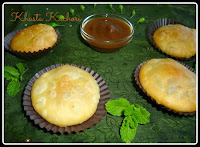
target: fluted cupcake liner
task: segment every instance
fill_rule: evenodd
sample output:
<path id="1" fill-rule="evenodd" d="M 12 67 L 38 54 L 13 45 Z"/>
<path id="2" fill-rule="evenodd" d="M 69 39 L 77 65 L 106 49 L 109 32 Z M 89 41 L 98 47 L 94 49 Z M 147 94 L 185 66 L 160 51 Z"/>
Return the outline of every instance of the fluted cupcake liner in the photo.
<path id="1" fill-rule="evenodd" d="M 20 30 L 16 30 L 8 34 L 4 37 L 4 48 L 9 52 L 20 58 L 27 60 L 30 60 L 39 58 L 43 56 L 47 53 L 52 50 L 52 48 L 56 46 L 60 40 L 61 38 L 61 32 L 60 34 L 59 30 L 55 29 L 56 33 L 58 37 L 56 42 L 53 46 L 43 50 L 40 50 L 36 52 L 34 51 L 33 53 L 29 52 L 25 53 L 27 52 L 16 51 L 11 49 L 10 46 L 11 41 L 16 34 L 22 30 L 24 29 L 18 29 Z"/>
<path id="2" fill-rule="evenodd" d="M 186 116 L 191 115 L 189 116 L 194 115 L 196 114 L 196 110 L 195 112 L 183 112 L 172 110 L 168 108 L 163 105 L 156 102 L 145 90 L 142 86 L 139 79 L 139 73 L 141 68 L 145 63 L 149 61 L 148 59 L 147 61 L 145 61 L 138 65 L 135 71 L 134 76 L 136 82 L 139 87 L 152 101 L 153 102 L 155 102 L 158 106 L 162 106 L 160 107 L 169 111 L 177 114 Z M 183 65 L 191 71 L 195 73 L 196 74 L 195 70 L 191 67 L 181 62 L 177 61 L 179 63 Z"/>
<path id="3" fill-rule="evenodd" d="M 162 19 L 158 19 L 149 24 L 148 29 L 148 33 L 147 31 L 148 35 L 149 41 L 161 52 L 169 56 L 170 57 L 177 59 L 184 60 L 189 60 L 193 57 L 189 58 L 185 58 L 175 57 L 164 52 L 157 46 L 153 39 L 154 32 L 158 29 L 165 26 L 169 25 L 180 24 L 185 26 L 187 27 L 189 26 L 187 26 L 182 23 L 175 20 L 170 19 L 166 18 L 160 18 Z"/>
<path id="4" fill-rule="evenodd" d="M 103 79 L 99 74 L 92 70 L 87 67 L 83 66 L 78 66 L 74 64 L 57 64 L 45 68 L 36 73 L 30 80 L 25 88 L 23 98 L 23 104 L 24 110 L 29 118 L 34 121 L 34 123 L 40 127 L 40 128 L 44 128 L 48 131 L 52 131 L 54 133 L 61 133 L 61 134 L 65 133 L 69 133 L 83 131 L 89 128 L 90 128 L 96 124 L 101 120 L 103 119 L 103 118 L 107 113 L 105 106 L 106 102 L 110 99 L 110 93 L 108 87 L 106 83 Z M 96 112 L 95 112 L 93 116 L 84 122 L 80 124 L 71 126 L 64 127 L 60 127 L 50 123 L 40 116 L 34 109 L 32 105 L 31 98 L 31 90 L 34 83 L 36 79 L 46 72 L 56 68 L 63 65 L 71 65 L 82 69 L 86 71 L 92 75 L 96 81 L 99 86 L 100 90 L 100 97 Z"/>

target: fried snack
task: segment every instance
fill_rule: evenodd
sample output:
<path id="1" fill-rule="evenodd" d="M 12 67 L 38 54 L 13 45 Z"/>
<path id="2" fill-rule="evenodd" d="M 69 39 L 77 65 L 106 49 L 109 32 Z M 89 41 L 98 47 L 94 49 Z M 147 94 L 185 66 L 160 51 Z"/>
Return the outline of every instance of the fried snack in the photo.
<path id="1" fill-rule="evenodd" d="M 159 104 L 160 104 L 171 110 L 179 112 L 195 112 L 196 110 L 196 75 L 191 71 L 183 65 L 172 59 L 168 58 L 166 59 L 152 59 L 143 64 L 139 72 L 139 80 L 142 87 L 149 96 Z"/>
<path id="2" fill-rule="evenodd" d="M 32 104 L 36 112 L 49 122 L 55 125 L 62 127 L 70 126 L 80 124 L 92 117 L 95 112 L 96 111 L 100 96 L 100 92 L 99 87 L 96 81 L 93 76 L 88 73 L 88 72 L 76 67 L 69 65 L 63 65 L 58 67 L 43 74 L 34 82 L 31 92 L 31 96 Z"/>
<path id="3" fill-rule="evenodd" d="M 160 28 L 155 31 L 153 35 L 153 39 L 155 43 L 161 51 L 165 52 L 165 53 L 174 57 L 181 58 L 190 58 L 196 54 L 196 30 L 179 24 L 174 24 L 176 25 L 168 25 Z"/>
<path id="4" fill-rule="evenodd" d="M 58 37 L 53 27 L 45 24 L 36 24 L 38 25 L 33 25 L 22 30 L 13 37 L 10 44 L 10 48 L 15 51 L 26 52 L 26 53 L 31 52 L 31 53 L 41 51 L 39 50 L 44 50 L 53 47 L 54 45 L 57 41 Z"/>

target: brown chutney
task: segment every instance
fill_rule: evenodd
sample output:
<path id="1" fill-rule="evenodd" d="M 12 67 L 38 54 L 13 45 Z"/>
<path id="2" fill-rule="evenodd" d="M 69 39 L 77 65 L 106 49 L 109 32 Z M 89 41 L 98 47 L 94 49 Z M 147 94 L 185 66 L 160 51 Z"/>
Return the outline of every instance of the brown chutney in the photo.
<path id="1" fill-rule="evenodd" d="M 84 31 L 92 37 L 85 37 L 86 41 L 94 48 L 99 51 L 106 52 L 112 52 L 120 48 L 125 45 L 132 39 L 132 31 L 129 25 L 125 22 L 119 19 L 108 17 L 103 17 L 99 18 L 96 18 L 91 20 L 86 23 L 84 27 Z M 131 37 L 128 36 L 130 36 L 131 34 Z"/>

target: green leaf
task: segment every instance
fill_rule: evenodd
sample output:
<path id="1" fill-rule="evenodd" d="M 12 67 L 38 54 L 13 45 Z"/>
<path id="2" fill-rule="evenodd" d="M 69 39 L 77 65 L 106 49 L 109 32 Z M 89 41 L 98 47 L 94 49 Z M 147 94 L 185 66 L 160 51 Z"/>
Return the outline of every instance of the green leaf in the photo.
<path id="1" fill-rule="evenodd" d="M 133 118 L 130 116 L 131 118 L 130 124 L 130 128 L 135 129 L 138 125 L 138 124 L 137 120 Z"/>
<path id="2" fill-rule="evenodd" d="M 19 92 L 20 83 L 19 82 L 12 80 L 14 81 L 9 82 L 8 86 L 7 87 L 7 91 L 8 95 L 12 97 L 16 95 L 17 93 L 18 92 Z"/>
<path id="3" fill-rule="evenodd" d="M 134 15 L 135 16 L 136 13 L 135 10 L 132 10 L 131 17 L 130 17 L 131 19 Z"/>
<path id="4" fill-rule="evenodd" d="M 16 64 L 16 66 L 18 69 L 19 70 L 20 74 L 23 74 L 25 70 L 25 68 L 21 62 L 20 62 Z"/>
<path id="5" fill-rule="evenodd" d="M 125 117 L 120 128 L 120 134 L 122 141 L 127 143 L 131 142 L 134 138 L 136 134 L 138 124 L 145 124 L 149 122 L 150 122 L 149 116 L 150 118 L 150 113 L 144 108 L 141 106 L 137 104 L 132 104 L 131 106 L 129 102 L 127 99 L 121 98 L 117 100 L 111 100 L 106 103 L 106 110 L 111 114 L 117 116 L 122 116 L 124 115 Z"/>
<path id="6" fill-rule="evenodd" d="M 145 22 L 145 18 L 141 17 L 143 18 L 140 18 L 137 23 L 137 24 L 140 23 L 144 23 Z"/>
<path id="7" fill-rule="evenodd" d="M 18 70 L 16 68 L 9 66 L 4 66 L 4 72 L 7 72 L 11 75 L 17 78 L 19 78 L 20 74 Z"/>
<path id="8" fill-rule="evenodd" d="M 25 71 L 25 68 L 22 63 L 20 63 L 20 62 L 16 64 L 16 66 L 18 69 L 20 73 L 20 78 L 19 76 L 21 82 L 22 80 L 22 78 Z"/>
<path id="9" fill-rule="evenodd" d="M 141 114 L 141 121 L 139 123 L 141 124 L 145 124 L 150 122 L 149 116 L 150 118 L 150 113 L 144 108 L 140 108 Z"/>
<path id="10" fill-rule="evenodd" d="M 137 109 L 133 111 L 132 117 L 134 117 L 137 121 L 139 124 L 145 124 L 150 122 L 149 116 L 150 118 L 150 113 L 144 108 L 141 106 L 137 104 L 134 104 L 136 108 Z"/>
<path id="11" fill-rule="evenodd" d="M 74 9 L 70 8 L 69 12 L 74 16 Z"/>
<path id="12" fill-rule="evenodd" d="M 115 116 L 122 116 L 123 114 L 125 109 L 129 106 L 130 106 L 130 104 L 128 100 L 123 98 L 121 98 L 117 100 L 111 100 L 106 103 L 106 110 L 111 114 Z"/>
<path id="13" fill-rule="evenodd" d="M 135 106 L 133 105 L 131 105 L 125 109 L 124 114 L 126 116 L 132 115 L 135 108 Z"/>
<path id="14" fill-rule="evenodd" d="M 114 11 L 113 5 L 111 4 L 109 4 L 109 7 Z"/>
<path id="15" fill-rule="evenodd" d="M 132 119 L 136 120 L 138 123 L 142 122 L 141 117 L 141 112 L 139 108 L 135 109 L 132 113 Z"/>
<path id="16" fill-rule="evenodd" d="M 138 124 L 132 120 L 131 116 L 126 116 L 123 121 L 122 125 L 120 129 L 120 135 L 123 142 L 130 143 L 133 139 L 135 136 Z"/>
<path id="17" fill-rule="evenodd" d="M 53 27 L 54 28 L 59 26 L 63 26 L 65 25 L 61 25 L 54 23 L 47 23 L 47 25 L 49 25 Z"/>
<path id="18" fill-rule="evenodd" d="M 81 4 L 80 7 L 80 8 L 83 12 L 85 9 L 84 5 Z"/>
<path id="19" fill-rule="evenodd" d="M 119 8 L 122 14 L 123 10 L 123 5 L 121 4 L 120 3 Z"/>
<path id="20" fill-rule="evenodd" d="M 64 20 L 66 18 L 62 15 L 56 15 L 56 18 L 60 20 Z"/>
<path id="21" fill-rule="evenodd" d="M 4 72 L 4 78 L 6 78 L 6 80 L 17 80 L 19 79 L 15 77 L 7 72 Z"/>

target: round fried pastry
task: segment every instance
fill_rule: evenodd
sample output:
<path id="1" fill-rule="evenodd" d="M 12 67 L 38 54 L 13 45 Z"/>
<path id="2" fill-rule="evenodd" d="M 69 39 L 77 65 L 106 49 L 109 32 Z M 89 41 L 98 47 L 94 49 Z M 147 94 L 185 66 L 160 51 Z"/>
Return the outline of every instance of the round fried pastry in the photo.
<path id="1" fill-rule="evenodd" d="M 80 124 L 89 119 L 96 111 L 100 96 L 99 87 L 95 79 L 87 72 L 77 67 L 69 65 L 63 65 L 58 67 L 43 74 L 34 82 L 31 92 L 31 96 L 32 104 L 36 112 L 49 122 L 55 125 L 62 127 L 70 126 Z"/>
<path id="2" fill-rule="evenodd" d="M 179 58 L 190 58 L 196 54 L 196 30 L 192 28 L 189 28 L 180 24 L 176 24 L 172 25 L 167 25 L 160 28 L 155 31 L 153 35 L 153 39 L 158 48 L 162 51 L 171 56 Z"/>
<path id="3" fill-rule="evenodd" d="M 142 87 L 147 94 L 159 104 L 163 105 L 167 108 L 176 112 L 195 112 L 196 110 L 196 76 L 193 72 L 189 70 L 183 65 L 172 59 L 168 58 L 166 59 L 152 59 L 143 64 L 139 72 L 139 80 Z"/>
<path id="4" fill-rule="evenodd" d="M 57 41 L 58 37 L 53 27 L 49 25 L 43 24 L 36 24 L 38 25 L 33 25 L 26 28 L 22 30 L 13 37 L 10 44 L 10 48 L 15 51 L 26 52 L 26 53 L 31 52 L 31 53 L 50 48 L 54 46 L 54 45 Z"/>

